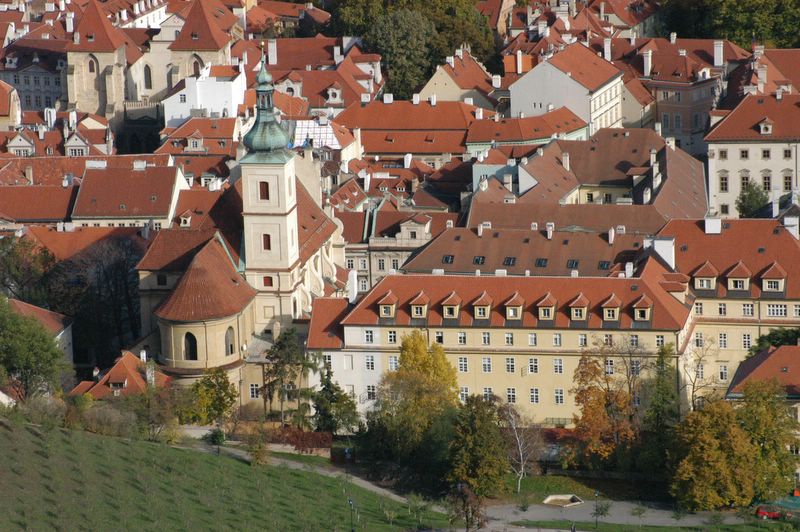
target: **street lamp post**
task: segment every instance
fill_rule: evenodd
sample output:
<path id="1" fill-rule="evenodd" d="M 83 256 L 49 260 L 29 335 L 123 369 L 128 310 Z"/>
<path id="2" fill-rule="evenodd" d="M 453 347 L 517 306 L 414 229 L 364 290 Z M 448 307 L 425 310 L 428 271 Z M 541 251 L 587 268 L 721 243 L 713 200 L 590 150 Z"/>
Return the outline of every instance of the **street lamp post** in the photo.
<path id="1" fill-rule="evenodd" d="M 348 498 L 348 503 L 350 507 L 350 517 L 351 523 L 350 529 L 351 527 L 351 532 L 355 532 L 354 523 L 354 506 L 352 498 Z"/>
<path id="2" fill-rule="evenodd" d="M 594 494 L 595 500 L 595 527 L 597 530 L 598 526 L 598 516 L 599 518 L 598 509 L 598 501 L 599 491 L 595 490 Z"/>

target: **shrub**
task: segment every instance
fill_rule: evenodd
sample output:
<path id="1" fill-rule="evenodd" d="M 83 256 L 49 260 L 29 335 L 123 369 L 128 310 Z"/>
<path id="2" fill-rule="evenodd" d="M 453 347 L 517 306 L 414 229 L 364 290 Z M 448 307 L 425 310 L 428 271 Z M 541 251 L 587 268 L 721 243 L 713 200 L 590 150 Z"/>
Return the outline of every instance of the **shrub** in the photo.
<path id="1" fill-rule="evenodd" d="M 117 409 L 110 405 L 104 404 L 95 406 L 87 410 L 83 416 L 83 423 L 84 427 L 87 431 L 110 436 L 131 437 L 136 435 L 137 421 L 135 414 L 131 412 L 124 412 Z"/>
<path id="2" fill-rule="evenodd" d="M 204 436 L 205 441 L 210 444 L 218 446 L 224 444 L 225 440 L 226 440 L 224 431 L 218 428 L 213 429 Z"/>
<path id="3" fill-rule="evenodd" d="M 289 427 L 285 427 L 280 430 L 281 442 L 293 446 L 298 452 L 303 453 L 310 454 L 316 449 L 331 448 L 333 440 L 331 432 L 316 432 L 304 431 L 301 429 Z"/>
<path id="4" fill-rule="evenodd" d="M 19 408 L 23 415 L 29 422 L 40 425 L 45 428 L 53 428 L 57 426 L 63 426 L 67 409 L 66 405 L 62 400 L 46 396 L 35 396 L 30 398 L 25 402 L 20 404 Z"/>

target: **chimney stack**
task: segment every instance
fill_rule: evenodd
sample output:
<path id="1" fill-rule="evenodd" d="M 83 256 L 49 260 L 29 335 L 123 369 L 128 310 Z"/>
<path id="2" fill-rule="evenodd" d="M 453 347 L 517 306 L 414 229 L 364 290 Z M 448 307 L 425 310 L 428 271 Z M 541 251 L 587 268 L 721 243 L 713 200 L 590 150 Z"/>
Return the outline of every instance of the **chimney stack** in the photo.
<path id="1" fill-rule="evenodd" d="M 603 56 L 605 60 L 610 62 L 612 60 L 611 51 L 611 46 L 612 42 L 610 37 L 606 37 L 603 41 Z"/>
<path id="2" fill-rule="evenodd" d="M 626 262 L 625 265 L 625 277 L 628 278 L 632 278 L 634 274 L 634 263 L 632 262 Z"/>
<path id="3" fill-rule="evenodd" d="M 277 39 L 269 39 L 267 42 L 267 61 L 269 65 L 276 65 L 278 61 L 277 52 Z"/>
<path id="4" fill-rule="evenodd" d="M 537 23 L 537 30 L 539 38 L 544 37 L 547 27 L 547 21 L 544 19 L 539 19 Z"/>
<path id="5" fill-rule="evenodd" d="M 420 101 L 420 97 L 419 93 L 416 93 L 412 95 L 412 104 L 414 105 L 418 105 Z"/>
<path id="6" fill-rule="evenodd" d="M 483 118 L 483 108 L 479 108 L 481 107 L 475 109 L 475 118 L 478 120 L 482 120 Z"/>
<path id="7" fill-rule="evenodd" d="M 613 245 L 614 243 L 615 238 L 616 234 L 613 226 L 609 229 L 608 234 L 608 241 L 609 245 Z"/>
<path id="8" fill-rule="evenodd" d="M 66 32 L 70 33 L 74 31 L 74 12 L 71 12 L 71 11 L 66 13 L 65 18 L 65 24 Z"/>
<path id="9" fill-rule="evenodd" d="M 767 82 L 767 68 L 768 68 L 766 64 L 760 64 L 757 68 L 757 73 L 759 88 L 760 91 L 763 91 L 763 86 L 765 86 Z"/>
<path id="10" fill-rule="evenodd" d="M 452 68 L 454 68 L 454 57 L 452 56 L 447 56 L 446 59 L 446 63 Z"/>
<path id="11" fill-rule="evenodd" d="M 411 163 L 414 156 L 410 153 L 406 153 L 404 156 L 404 168 L 408 169 L 409 168 L 411 167 Z"/>
<path id="12" fill-rule="evenodd" d="M 436 106 L 437 100 L 437 96 L 435 93 L 430 96 L 429 100 L 432 107 Z"/>
<path id="13" fill-rule="evenodd" d="M 553 222 L 547 222 L 546 225 L 546 229 L 547 239 L 552 241 L 555 225 Z"/>
<path id="14" fill-rule="evenodd" d="M 654 129 L 657 135 L 662 136 L 662 126 L 660 122 L 655 122 L 654 125 Z"/>
<path id="15" fill-rule="evenodd" d="M 515 55 L 516 73 L 518 74 L 522 74 L 522 52 L 521 50 L 517 50 Z"/>
<path id="16" fill-rule="evenodd" d="M 643 52 L 643 73 L 644 77 L 650 77 L 652 70 L 652 50 L 647 50 Z"/>
<path id="17" fill-rule="evenodd" d="M 392 104 L 393 102 L 393 94 L 391 93 L 384 93 L 383 98 L 383 103 L 386 104 Z"/>
<path id="18" fill-rule="evenodd" d="M 492 87 L 498 90 L 501 86 L 501 76 L 495 74 L 495 75 L 492 76 Z"/>
<path id="19" fill-rule="evenodd" d="M 714 40 L 714 67 L 721 67 L 724 65 L 723 48 L 724 44 L 722 40 Z"/>
<path id="20" fill-rule="evenodd" d="M 676 44 L 677 38 L 677 33 L 675 32 L 671 32 L 670 35 L 670 43 L 672 44 Z"/>
<path id="21" fill-rule="evenodd" d="M 562 155 L 562 164 L 565 170 L 569 172 L 570 170 L 570 160 L 569 153 L 567 152 L 563 152 Z"/>

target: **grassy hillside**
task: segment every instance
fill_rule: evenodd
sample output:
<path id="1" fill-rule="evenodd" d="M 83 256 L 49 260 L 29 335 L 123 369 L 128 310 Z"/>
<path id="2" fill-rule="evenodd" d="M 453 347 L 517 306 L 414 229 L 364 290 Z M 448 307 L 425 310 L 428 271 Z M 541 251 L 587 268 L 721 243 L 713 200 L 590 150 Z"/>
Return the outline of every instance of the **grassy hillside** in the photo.
<path id="1" fill-rule="evenodd" d="M 234 459 L 138 441 L 130 441 L 59 429 L 41 431 L 34 427 L 13 425 L 0 418 L 0 526 L 0 530 L 186 530 L 350 530 L 349 495 L 359 513 L 358 530 L 397 530 L 414 528 L 414 520 L 405 507 L 337 479 L 282 467 L 255 468 Z M 446 526 L 441 514 L 430 514 L 423 522 L 428 525 Z M 395 513 L 394 525 L 390 527 L 385 510 Z"/>

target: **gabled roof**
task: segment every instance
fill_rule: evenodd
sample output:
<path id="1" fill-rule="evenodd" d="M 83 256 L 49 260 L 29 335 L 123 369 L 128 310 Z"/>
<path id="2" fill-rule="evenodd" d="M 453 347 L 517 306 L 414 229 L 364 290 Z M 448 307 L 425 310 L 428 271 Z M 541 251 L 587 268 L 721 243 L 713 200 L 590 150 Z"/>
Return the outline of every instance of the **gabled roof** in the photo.
<path id="1" fill-rule="evenodd" d="M 651 298 L 644 294 L 633 303 L 633 308 L 641 309 L 650 308 L 653 306 L 653 302 Z"/>
<path id="2" fill-rule="evenodd" d="M 621 304 L 621 300 L 613 292 L 609 297 L 605 299 L 601 305 L 601 308 L 618 308 Z"/>
<path id="3" fill-rule="evenodd" d="M 336 349 L 342 347 L 344 341 L 342 329 L 340 323 L 350 309 L 347 299 L 320 297 L 313 300 L 307 345 L 307 349 Z"/>
<path id="4" fill-rule="evenodd" d="M 224 318 L 238 314 L 243 311 L 255 296 L 256 292 L 236 270 L 220 241 L 215 238 L 206 243 L 195 256 L 171 293 L 154 312 L 157 317 L 164 320 L 179 322 L 196 322 Z"/>
<path id="5" fill-rule="evenodd" d="M 725 273 L 725 277 L 730 278 L 748 278 L 752 277 L 752 273 L 741 260 L 732 267 Z"/>
<path id="6" fill-rule="evenodd" d="M 692 274 L 693 277 L 716 277 L 719 275 L 719 271 L 710 261 L 706 261 L 696 269 Z"/>
<path id="7" fill-rule="evenodd" d="M 398 299 L 391 290 L 385 294 L 385 296 L 378 300 L 378 305 L 393 305 L 397 303 Z"/>
<path id="8" fill-rule="evenodd" d="M 113 52 L 126 44 L 125 36 L 120 29 L 114 27 L 96 0 L 89 0 L 75 27 L 75 32 L 79 34 L 80 42 L 69 44 L 69 50 L 84 52 Z"/>
<path id="9" fill-rule="evenodd" d="M 800 137 L 800 94 L 783 94 L 780 100 L 774 95 L 748 95 L 735 108 L 713 127 L 706 137 L 707 142 L 726 142 L 735 141 L 766 142 L 797 141 Z M 772 123 L 771 133 L 762 134 L 759 124 L 766 118 L 770 119 Z"/>
<path id="10" fill-rule="evenodd" d="M 596 91 L 615 78 L 622 75 L 622 71 L 609 62 L 595 54 L 581 43 L 574 43 L 555 55 L 549 60 L 550 64 L 569 76 L 590 91 Z"/>
<path id="11" fill-rule="evenodd" d="M 492 305 L 492 299 L 488 293 L 484 290 L 472 303 L 473 306 L 488 306 Z"/>
<path id="12" fill-rule="evenodd" d="M 572 308 L 585 307 L 589 306 L 589 301 L 587 297 L 581 292 L 567 305 Z"/>
<path id="13" fill-rule="evenodd" d="M 538 300 L 535 304 L 538 307 L 544 307 L 553 306 L 557 304 L 556 298 L 548 291 L 545 295 Z"/>
<path id="14" fill-rule="evenodd" d="M 517 290 L 510 298 L 505 301 L 504 305 L 508 307 L 515 306 L 525 306 L 525 301 L 524 299 Z"/>
<path id="15" fill-rule="evenodd" d="M 416 296 L 409 301 L 409 304 L 414 305 L 426 305 L 430 303 L 430 298 L 426 295 L 424 291 L 420 291 Z"/>
<path id="16" fill-rule="evenodd" d="M 453 306 L 457 306 L 462 304 L 462 300 L 460 296 L 454 291 L 453 291 L 442 301 L 442 305 Z"/>
<path id="17" fill-rule="evenodd" d="M 121 218 L 162 217 L 167 216 L 172 205 L 172 197 L 179 178 L 177 167 L 148 167 L 142 170 L 125 170 L 117 168 L 89 169 L 85 171 L 72 214 L 73 218 L 94 218 L 98 217 Z"/>
<path id="18" fill-rule="evenodd" d="M 768 266 L 759 276 L 763 279 L 767 279 L 778 280 L 787 278 L 787 273 L 785 269 L 776 261 Z"/>
<path id="19" fill-rule="evenodd" d="M 211 8 L 205 0 L 195 0 L 188 12 L 183 26 L 178 36 L 169 46 L 170 50 L 198 51 L 203 50 L 217 51 L 222 49 L 231 41 L 231 36 L 223 31 L 211 13 Z"/>
<path id="20" fill-rule="evenodd" d="M 787 397 L 794 399 L 800 396 L 800 346 L 786 345 L 777 347 L 772 346 L 741 362 L 736 371 L 727 392 L 729 398 L 741 398 L 747 382 L 776 380 L 783 388 Z"/>
<path id="21" fill-rule="evenodd" d="M 15 299 L 8 299 L 9 305 L 12 311 L 20 315 L 34 319 L 52 335 L 57 335 L 69 326 L 72 320 L 65 315 L 55 312 Z"/>
<path id="22" fill-rule="evenodd" d="M 147 383 L 145 373 L 145 365 L 139 358 L 129 351 L 123 351 L 122 355 L 98 382 L 82 381 L 68 394 L 72 396 L 90 394 L 95 400 L 113 396 L 114 392 L 110 384 L 125 384 L 119 390 L 120 395 L 125 396 L 143 394 L 147 389 Z M 155 386 L 160 389 L 167 385 L 171 379 L 156 369 L 155 374 Z"/>

